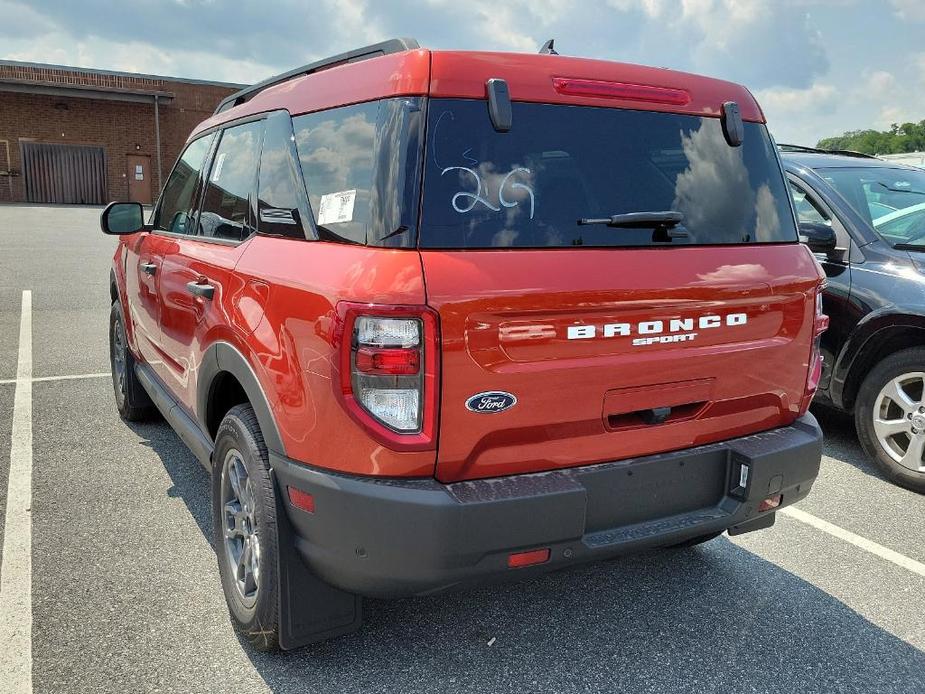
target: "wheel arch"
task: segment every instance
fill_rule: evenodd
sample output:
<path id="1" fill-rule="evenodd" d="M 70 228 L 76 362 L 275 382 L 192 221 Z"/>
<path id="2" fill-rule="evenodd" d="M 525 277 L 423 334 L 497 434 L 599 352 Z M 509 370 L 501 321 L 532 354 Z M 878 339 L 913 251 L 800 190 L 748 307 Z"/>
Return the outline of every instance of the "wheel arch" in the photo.
<path id="1" fill-rule="evenodd" d="M 120 300 L 120 294 L 118 284 L 115 273 L 115 269 L 110 268 L 109 286 L 111 303 L 115 303 L 115 302 Z"/>
<path id="2" fill-rule="evenodd" d="M 117 271 L 117 265 L 114 263 L 110 269 L 109 282 L 109 291 L 111 302 L 110 304 L 118 302 L 120 306 L 127 343 L 134 357 L 138 360 L 142 360 L 139 350 L 134 329 L 134 325 L 131 319 L 131 314 L 128 300 L 126 295 L 124 284 L 125 280 L 124 276 L 120 277 Z"/>
<path id="3" fill-rule="evenodd" d="M 212 344 L 204 353 L 199 372 L 197 395 L 197 417 L 202 430 L 208 434 L 213 443 L 216 430 L 224 415 L 234 405 L 247 402 L 253 409 L 268 449 L 285 455 L 285 449 L 268 399 L 253 369 L 244 355 L 230 343 L 220 341 Z"/>
<path id="4" fill-rule="evenodd" d="M 875 365 L 890 355 L 907 348 L 925 344 L 925 310 L 918 308 L 911 309 L 894 306 L 870 314 L 857 325 L 842 350 L 834 366 L 832 394 L 834 403 L 847 410 L 852 410 L 863 380 Z"/>

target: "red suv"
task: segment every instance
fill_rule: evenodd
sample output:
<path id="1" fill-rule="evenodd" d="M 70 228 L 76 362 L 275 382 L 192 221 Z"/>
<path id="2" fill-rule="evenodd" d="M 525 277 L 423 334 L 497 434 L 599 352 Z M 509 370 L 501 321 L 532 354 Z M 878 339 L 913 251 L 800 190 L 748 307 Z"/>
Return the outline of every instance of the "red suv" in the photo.
<path id="1" fill-rule="evenodd" d="M 819 303 L 823 272 L 799 238 L 779 157 L 754 97 L 739 85 L 667 70 L 561 56 L 424 50 L 411 40 L 392 40 L 300 68 L 230 96 L 191 135 L 147 224 L 138 204 L 112 203 L 102 215 L 103 231 L 120 235 L 111 273 L 111 349 L 115 397 L 121 416 L 134 421 L 155 406 L 211 473 L 215 547 L 232 620 L 257 648 L 289 648 L 358 628 L 362 597 L 424 594 L 488 578 L 517 577 L 646 548 L 684 545 L 772 526 L 776 509 L 806 497 L 819 469 L 822 433 L 808 411 L 821 371 L 819 337 L 827 322 Z"/>

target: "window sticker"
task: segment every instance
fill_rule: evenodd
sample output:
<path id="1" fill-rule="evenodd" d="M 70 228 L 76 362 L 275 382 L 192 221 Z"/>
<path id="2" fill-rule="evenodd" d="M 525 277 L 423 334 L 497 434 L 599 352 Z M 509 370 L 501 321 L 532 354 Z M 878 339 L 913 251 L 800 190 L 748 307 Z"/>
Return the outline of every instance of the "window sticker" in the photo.
<path id="1" fill-rule="evenodd" d="M 222 172 L 223 166 L 227 153 L 224 152 L 219 154 L 214 166 L 211 178 L 211 182 L 215 182 L 219 181 Z"/>
<path id="2" fill-rule="evenodd" d="M 317 223 L 323 225 L 353 221 L 353 216 L 354 204 L 357 192 L 355 188 L 354 190 L 343 191 L 321 195 Z"/>

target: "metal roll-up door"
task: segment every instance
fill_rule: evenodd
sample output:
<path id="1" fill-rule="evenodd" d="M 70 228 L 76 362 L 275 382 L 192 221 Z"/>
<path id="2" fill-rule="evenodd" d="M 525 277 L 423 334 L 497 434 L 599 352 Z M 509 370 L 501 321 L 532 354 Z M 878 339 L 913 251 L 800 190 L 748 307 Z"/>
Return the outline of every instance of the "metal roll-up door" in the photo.
<path id="1" fill-rule="evenodd" d="M 90 146 L 23 142 L 22 147 L 24 175 L 27 201 L 45 203 L 102 204 L 106 202 L 106 184 L 105 157 L 103 148 Z"/>

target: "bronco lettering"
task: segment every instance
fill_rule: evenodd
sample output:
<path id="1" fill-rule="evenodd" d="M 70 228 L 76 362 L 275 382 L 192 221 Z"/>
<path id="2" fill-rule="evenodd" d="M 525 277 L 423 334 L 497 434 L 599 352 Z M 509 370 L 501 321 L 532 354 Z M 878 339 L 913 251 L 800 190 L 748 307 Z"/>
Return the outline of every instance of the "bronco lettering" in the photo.
<path id="1" fill-rule="evenodd" d="M 744 313 L 732 313 L 723 317 L 711 314 L 701 316 L 697 318 L 678 318 L 665 320 L 649 320 L 636 323 L 608 323 L 601 326 L 589 325 L 578 325 L 568 326 L 566 339 L 588 339 L 600 336 L 604 338 L 635 335 L 648 335 L 653 337 L 633 340 L 633 345 L 638 346 L 650 344 L 689 341 L 695 339 L 698 333 L 692 331 L 696 322 L 697 327 L 702 330 L 724 326 L 738 326 L 747 324 L 748 316 Z M 676 335 L 683 332 L 689 333 L 684 335 Z"/>

